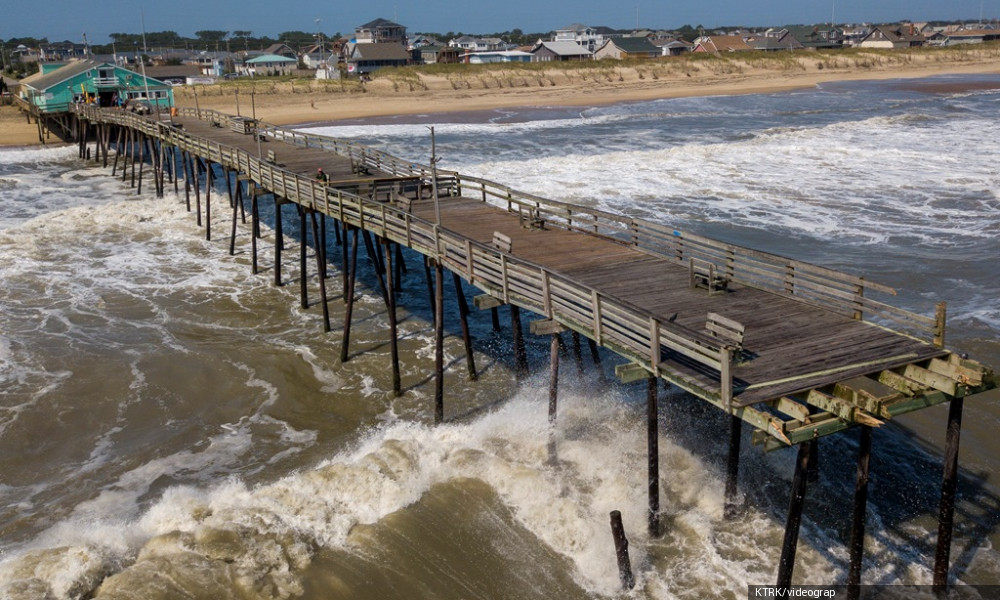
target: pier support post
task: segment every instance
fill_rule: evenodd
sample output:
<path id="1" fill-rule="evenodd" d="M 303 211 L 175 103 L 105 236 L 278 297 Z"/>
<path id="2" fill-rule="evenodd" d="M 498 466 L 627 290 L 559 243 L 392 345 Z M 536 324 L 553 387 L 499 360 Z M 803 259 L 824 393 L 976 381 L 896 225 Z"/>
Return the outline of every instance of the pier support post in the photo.
<path id="1" fill-rule="evenodd" d="M 468 374 L 471 381 L 477 380 L 477 372 L 468 323 L 469 310 L 461 279 L 457 273 L 452 272 L 453 280 L 456 291 L 456 297 L 459 310 L 463 340 L 466 354 L 466 361 Z M 397 261 L 401 261 L 402 257 L 397 243 Z M 397 268 L 397 277 L 400 271 Z"/>
<path id="2" fill-rule="evenodd" d="M 306 210 L 301 204 L 296 204 L 297 212 L 299 216 L 299 227 L 300 249 L 299 255 L 300 289 L 300 305 L 303 310 L 308 309 L 307 266 L 307 237 Z"/>
<path id="3" fill-rule="evenodd" d="M 793 480 L 789 507 L 778 570 L 777 581 L 777 588 L 790 588 L 794 567 L 798 537 L 807 485 L 807 474 L 809 458 L 809 445 L 802 442 L 799 446 Z"/>
<path id="4" fill-rule="evenodd" d="M 500 332 L 501 328 L 499 318 L 499 314 L 498 307 L 493 306 L 491 309 L 492 331 L 496 333 Z"/>
<path id="5" fill-rule="evenodd" d="M 345 295 L 346 304 L 342 342 L 340 359 L 342 363 L 347 362 L 349 358 L 349 347 L 351 320 L 353 310 L 354 290 L 357 268 L 358 237 L 359 233 L 357 229 L 350 228 L 345 223 L 344 236 L 345 242 L 351 231 L 353 229 L 354 233 L 349 253 L 350 255 L 350 267 L 347 279 L 347 287 Z"/>
<path id="6" fill-rule="evenodd" d="M 548 403 L 548 420 L 550 424 L 555 424 L 557 418 L 558 396 L 559 360 L 560 334 L 558 331 L 552 333 L 550 337 L 550 375 Z"/>
<path id="7" fill-rule="evenodd" d="M 348 225 L 344 222 L 338 222 L 338 229 L 342 229 L 342 235 L 340 239 L 341 245 L 341 262 L 342 284 L 342 293 L 344 302 L 348 302 L 348 262 L 349 254 L 348 250 L 349 232 Z"/>
<path id="8" fill-rule="evenodd" d="M 320 273 L 319 280 L 319 284 L 324 326 L 324 332 L 330 332 L 331 328 L 327 293 L 325 279 L 323 272 L 326 263 L 325 246 L 325 237 L 320 239 L 315 211 L 310 211 L 310 215 L 314 242 L 317 246 L 316 250 L 317 264 Z M 235 226 L 235 208 L 234 210 L 234 228 Z"/>
<path id="9" fill-rule="evenodd" d="M 611 527 L 615 548 L 619 574 L 623 589 L 630 589 L 634 588 L 635 582 L 631 566 L 628 548 L 629 544 L 625 534 L 620 511 L 615 510 L 610 513 L 610 517 Z"/>
<path id="10" fill-rule="evenodd" d="M 140 134 L 139 137 L 139 168 L 138 172 L 137 195 L 141 195 L 142 185 L 142 177 L 145 160 L 145 153 L 146 141 L 144 135 Z"/>
<path id="11" fill-rule="evenodd" d="M 252 267 L 252 274 L 257 274 L 259 270 L 258 265 L 258 250 L 257 245 L 259 226 L 259 212 L 257 190 L 255 184 L 251 183 L 247 185 L 251 192 L 251 237 Z"/>
<path id="12" fill-rule="evenodd" d="M 526 349 L 524 340 L 520 315 L 520 310 L 518 306 L 511 304 L 510 309 L 514 347 L 515 369 L 516 379 L 519 381 L 528 375 L 528 367 Z"/>
<path id="13" fill-rule="evenodd" d="M 211 162 L 206 159 L 206 175 L 205 198 L 205 216 L 206 238 L 207 242 L 211 240 L 211 193 L 213 186 L 213 181 L 214 169 Z"/>
<path id="14" fill-rule="evenodd" d="M 949 407 L 941 496 L 939 508 L 939 518 L 938 535 L 933 577 L 933 587 L 935 592 L 943 592 L 947 589 L 951 541 L 952 541 L 959 452 L 964 398 L 958 397 L 952 400 Z"/>
<path id="15" fill-rule="evenodd" d="M 385 255 L 388 314 L 389 323 L 392 382 L 393 395 L 398 397 L 401 393 L 401 383 L 398 348 L 395 292 L 394 288 L 395 280 L 392 267 L 392 253 L 391 242 L 383 238 L 382 243 Z"/>
<path id="16" fill-rule="evenodd" d="M 435 424 L 443 423 L 444 417 L 443 394 L 444 375 L 443 344 L 443 268 L 439 260 L 435 260 L 435 301 L 434 305 L 435 311 L 435 413 L 434 420 Z"/>
<path id="17" fill-rule="evenodd" d="M 429 301 L 432 307 L 436 306 L 435 302 L 434 285 L 431 270 L 431 259 L 425 255 L 424 260 L 424 272 Z M 436 327 L 436 317 L 437 313 L 434 309 L 432 312 L 432 325 Z"/>
<path id="18" fill-rule="evenodd" d="M 658 446 L 659 430 L 658 407 L 658 379 L 654 377 L 647 377 L 647 431 L 648 453 L 648 528 L 650 536 L 654 538 L 659 537 L 660 533 L 659 514 L 660 507 L 659 496 L 659 451 Z"/>
<path id="19" fill-rule="evenodd" d="M 237 218 L 238 212 L 237 203 L 241 208 L 243 203 L 242 194 L 242 186 L 237 182 L 235 197 L 230 186 L 229 192 L 231 197 L 232 213 L 231 231 L 229 253 L 232 257 L 235 253 L 235 244 L 237 232 Z M 229 174 L 227 170 L 226 176 L 228 185 L 229 179 Z"/>
<path id="20" fill-rule="evenodd" d="M 735 415 L 730 415 L 730 430 L 729 451 L 727 465 L 727 475 L 725 487 L 724 512 L 724 517 L 728 520 L 735 518 L 740 510 L 737 502 L 738 486 L 738 479 L 742 433 L 742 419 Z"/>
<path id="21" fill-rule="evenodd" d="M 382 294 L 384 302 L 388 307 L 388 300 L 384 278 L 383 266 L 375 249 L 372 241 L 370 232 L 366 230 L 362 230 L 364 240 L 367 253 L 372 263 L 373 268 L 376 273 L 380 290 Z"/>
<path id="22" fill-rule="evenodd" d="M 190 193 L 192 185 L 191 178 L 190 157 L 186 151 L 182 151 L 181 159 L 183 164 L 185 187 L 185 203 L 187 212 L 191 211 Z"/>
<path id="23" fill-rule="evenodd" d="M 809 441 L 809 451 L 810 451 L 807 475 L 809 483 L 815 483 L 819 481 L 819 458 L 818 460 L 819 443 L 818 439 L 814 438 Z"/>
<path id="24" fill-rule="evenodd" d="M 571 331 L 571 339 L 574 359 L 577 369 L 578 374 L 582 375 L 584 371 L 584 366 L 583 362 L 581 337 L 578 331 Z"/>
<path id="25" fill-rule="evenodd" d="M 281 278 L 281 257 L 283 245 L 282 203 L 278 195 L 274 193 L 275 227 L 274 258 L 274 284 L 279 287 L 283 285 Z"/>
<path id="26" fill-rule="evenodd" d="M 201 159 L 191 154 L 192 167 L 191 167 L 195 192 L 195 196 L 196 202 L 195 206 L 196 216 L 196 222 L 199 227 L 202 225 L 201 206 L 200 177 L 202 168 L 201 167 Z"/>
<path id="27" fill-rule="evenodd" d="M 124 134 L 125 130 L 123 127 L 118 127 L 117 131 L 116 144 L 115 142 L 116 153 L 112 169 L 112 177 L 116 177 L 119 159 L 122 154 Z"/>
<path id="28" fill-rule="evenodd" d="M 860 431 L 855 490 L 853 506 L 852 525 L 849 547 L 850 555 L 847 583 L 848 587 L 847 594 L 848 600 L 858 600 L 860 593 L 860 585 L 864 547 L 864 543 L 869 475 L 869 468 L 872 430 L 870 426 L 861 425 Z"/>

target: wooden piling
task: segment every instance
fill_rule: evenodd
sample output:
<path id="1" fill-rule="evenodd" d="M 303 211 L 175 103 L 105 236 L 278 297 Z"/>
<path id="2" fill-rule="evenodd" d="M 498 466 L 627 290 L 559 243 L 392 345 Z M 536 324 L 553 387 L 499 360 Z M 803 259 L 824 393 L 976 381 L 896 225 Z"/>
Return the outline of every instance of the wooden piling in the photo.
<path id="1" fill-rule="evenodd" d="M 123 146 L 123 141 L 126 129 L 123 127 L 119 127 L 115 145 L 116 151 L 115 157 L 112 168 L 112 177 L 116 177 L 119 159 L 122 154 Z"/>
<path id="2" fill-rule="evenodd" d="M 248 187 L 251 189 L 251 237 L 252 269 L 252 274 L 257 274 L 259 269 L 258 266 L 258 243 L 257 245 L 258 236 L 256 233 L 259 229 L 259 211 L 257 190 L 255 185 L 251 183 Z"/>
<path id="3" fill-rule="evenodd" d="M 235 244 L 237 232 L 237 221 L 238 211 L 237 204 L 242 207 L 242 186 L 237 181 L 236 191 L 234 196 L 231 188 L 228 190 L 232 198 L 232 209 L 231 230 L 229 252 L 231 256 L 235 254 Z M 226 176 L 228 185 L 229 179 L 229 174 L 227 170 Z"/>
<path id="4" fill-rule="evenodd" d="M 526 349 L 524 340 L 520 315 L 520 308 L 512 303 L 510 307 L 514 348 L 515 368 L 515 375 L 518 381 L 522 380 L 528 373 L 528 367 Z"/>
<path id="5" fill-rule="evenodd" d="M 431 259 L 425 255 L 424 260 L 424 273 L 430 306 L 435 307 L 435 298 L 433 278 L 431 272 Z M 437 310 L 432 310 L 432 326 L 436 326 Z"/>
<path id="6" fill-rule="evenodd" d="M 559 345 L 560 335 L 557 331 L 550 335 L 550 378 L 549 391 L 548 420 L 550 424 L 556 423 L 557 413 L 558 391 L 559 365 Z"/>
<path id="7" fill-rule="evenodd" d="M 439 260 L 435 260 L 435 337 L 435 407 L 434 420 L 435 424 L 443 423 L 444 417 L 443 394 L 444 375 L 443 344 L 443 268 Z"/>
<path id="8" fill-rule="evenodd" d="M 813 438 L 809 442 L 809 461 L 807 475 L 809 483 L 815 483 L 819 481 L 819 468 L 818 439 Z"/>
<path id="9" fill-rule="evenodd" d="M 349 253 L 350 255 L 350 269 L 349 269 L 347 290 L 345 296 L 346 304 L 343 333 L 340 358 L 342 363 L 347 362 L 349 358 L 349 350 L 350 330 L 354 296 L 354 290 L 357 267 L 358 239 L 359 233 L 355 228 L 354 233 Z M 344 236 L 345 241 L 352 229 L 345 226 Z"/>
<path id="10" fill-rule="evenodd" d="M 383 267 L 374 246 L 370 232 L 367 230 L 361 230 L 363 237 L 367 253 L 377 276 L 377 280 L 386 306 L 388 306 L 388 300 L 384 277 Z"/>
<path id="11" fill-rule="evenodd" d="M 192 154 L 191 156 L 192 164 L 191 168 L 193 177 L 193 181 L 195 192 L 195 201 L 196 222 L 199 227 L 202 225 L 201 206 L 200 178 L 202 168 L 200 159 Z"/>
<path id="12" fill-rule="evenodd" d="M 860 430 L 855 490 L 853 506 L 852 525 L 849 546 L 850 556 L 847 583 L 848 587 L 847 594 L 848 600 L 857 600 L 860 595 L 860 584 L 863 560 L 869 474 L 869 468 L 872 430 L 870 426 L 861 425 Z"/>
<path id="13" fill-rule="evenodd" d="M 396 308 L 396 301 L 394 287 L 395 278 L 392 267 L 392 252 L 391 243 L 386 240 L 381 240 L 385 256 L 387 293 L 390 345 L 390 351 L 393 395 L 398 397 L 401 393 L 401 383 L 398 348 Z"/>
<path id="14" fill-rule="evenodd" d="M 798 537 L 807 485 L 807 474 L 810 450 L 807 442 L 799 445 L 792 486 L 789 507 L 778 570 L 776 586 L 780 588 L 790 588 L 796 555 Z"/>
<path id="15" fill-rule="evenodd" d="M 725 487 L 724 512 L 724 517 L 730 521 L 739 514 L 739 506 L 737 502 L 738 488 L 738 479 L 742 433 L 742 419 L 735 415 L 730 415 L 730 429 L 729 450 L 727 464 L 727 475 Z"/>
<path id="16" fill-rule="evenodd" d="M 139 134 L 139 168 L 138 172 L 137 195 L 141 195 L 142 185 L 142 179 L 143 169 L 145 162 L 145 136 Z"/>
<path id="17" fill-rule="evenodd" d="M 211 241 L 211 193 L 213 186 L 213 180 L 214 170 L 211 161 L 206 160 L 205 168 L 206 174 L 205 199 L 205 218 L 206 240 Z"/>
<path id="18" fill-rule="evenodd" d="M 303 310 L 308 309 L 307 264 L 307 237 L 306 210 L 301 204 L 295 204 L 299 218 L 299 232 L 300 244 L 299 261 L 300 283 L 300 305 Z"/>
<path id="19" fill-rule="evenodd" d="M 964 397 L 956 397 L 950 402 L 948 417 L 941 495 L 939 507 L 939 525 L 933 577 L 933 588 L 936 593 L 944 592 L 947 588 L 950 557 L 950 550 L 953 533 L 955 498 L 957 484 L 958 462 Z"/>
<path id="20" fill-rule="evenodd" d="M 325 237 L 319 237 L 318 225 L 315 211 L 310 211 L 310 215 L 314 242 L 316 246 L 317 267 L 320 274 L 319 279 L 320 297 L 322 308 L 324 327 L 324 332 L 330 332 L 331 328 L 325 277 L 322 276 L 322 272 L 325 267 L 326 260 L 325 251 Z"/>
<path id="21" fill-rule="evenodd" d="M 187 212 L 191 211 L 190 193 L 192 185 L 191 179 L 190 158 L 186 151 L 182 151 L 181 158 L 184 172 L 185 186 L 185 203 Z"/>
<path id="22" fill-rule="evenodd" d="M 461 279 L 457 273 L 452 272 L 453 280 L 456 291 L 456 298 L 459 310 L 461 328 L 466 355 L 466 362 L 469 380 L 474 381 L 477 379 L 477 372 L 468 322 L 469 309 L 463 288 Z M 401 260 L 401 253 L 398 253 L 397 260 Z M 399 245 L 396 244 L 397 252 L 399 251 Z"/>
<path id="23" fill-rule="evenodd" d="M 282 204 L 278 195 L 274 193 L 275 225 L 274 258 L 274 282 L 275 286 L 282 286 L 281 273 L 281 257 L 283 245 L 283 235 L 282 212 L 281 208 Z"/>
<path id="24" fill-rule="evenodd" d="M 659 511 L 660 507 L 659 496 L 659 453 L 658 446 L 659 430 L 658 407 L 658 381 L 656 377 L 647 377 L 647 431 L 648 453 L 648 468 L 647 472 L 648 484 L 648 528 L 650 536 L 655 538 L 660 536 Z"/>
<path id="25" fill-rule="evenodd" d="M 628 548 L 629 544 L 625 534 L 620 511 L 615 510 L 610 512 L 610 517 L 611 527 L 615 548 L 619 574 L 623 589 L 633 589 L 635 585 L 634 577 L 631 566 L 629 552 Z"/>
<path id="26" fill-rule="evenodd" d="M 571 339 L 574 361 L 576 365 L 578 375 L 582 375 L 584 371 L 584 366 L 582 352 L 581 335 L 575 330 L 571 332 Z"/>

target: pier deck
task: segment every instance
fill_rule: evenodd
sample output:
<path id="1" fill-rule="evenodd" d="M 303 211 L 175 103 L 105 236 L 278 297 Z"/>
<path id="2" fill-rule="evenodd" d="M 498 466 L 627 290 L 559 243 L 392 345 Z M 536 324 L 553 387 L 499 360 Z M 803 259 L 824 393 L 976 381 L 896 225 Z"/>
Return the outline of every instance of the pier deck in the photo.
<path id="1" fill-rule="evenodd" d="M 169 123 L 115 111 L 80 107 L 85 120 L 133 127 L 174 148 L 242 173 L 263 191 L 416 250 L 445 266 L 502 304 L 512 304 L 532 311 L 561 328 L 574 330 L 632 361 L 617 371 L 624 380 L 660 376 L 756 427 L 755 441 L 770 449 L 796 444 L 860 424 L 877 426 L 893 416 L 994 387 L 991 371 L 944 349 L 944 305 L 931 318 L 911 313 L 874 298 L 896 292 L 862 278 L 705 238 L 656 224 L 538 198 L 493 182 L 406 161 L 354 143 L 250 122 L 211 111 L 184 110 Z M 323 168 L 331 180 L 326 185 L 315 181 L 316 168 Z M 438 188 L 438 202 L 429 196 Z"/>

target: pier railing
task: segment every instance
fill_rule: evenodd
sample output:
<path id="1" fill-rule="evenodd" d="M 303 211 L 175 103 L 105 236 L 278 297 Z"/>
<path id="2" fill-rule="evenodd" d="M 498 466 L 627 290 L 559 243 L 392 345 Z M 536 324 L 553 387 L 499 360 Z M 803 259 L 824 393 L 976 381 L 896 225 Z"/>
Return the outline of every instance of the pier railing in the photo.
<path id="1" fill-rule="evenodd" d="M 525 225 L 555 227 L 599 237 L 631 246 L 674 262 L 683 268 L 710 269 L 728 281 L 764 290 L 860 320 L 868 320 L 940 346 L 944 345 L 945 307 L 939 303 L 933 317 L 917 314 L 872 297 L 873 293 L 896 296 L 894 289 L 868 279 L 776 255 L 700 236 L 665 225 L 532 195 L 489 180 L 438 169 L 437 185 L 440 195 L 475 197 L 519 215 Z M 427 183 L 433 173 L 429 166 L 401 159 L 352 141 L 305 133 L 259 122 L 258 134 L 297 146 L 321 148 L 350 158 L 354 164 L 390 173 L 398 177 L 418 177 Z M 184 113 L 205 120 L 230 118 L 222 113 L 181 109 Z"/>
<path id="2" fill-rule="evenodd" d="M 653 375 L 663 375 L 663 355 L 667 350 L 718 374 L 700 379 L 671 379 L 727 408 L 732 392 L 730 349 L 720 340 L 702 332 L 658 319 L 650 312 L 613 297 L 604 296 L 597 290 L 519 257 L 471 240 L 459 234 L 417 217 L 394 204 L 374 200 L 325 185 L 311 178 L 288 171 L 249 152 L 192 135 L 166 122 L 125 112 L 82 106 L 76 109 L 83 117 L 130 127 L 178 148 L 247 174 L 251 180 L 277 195 L 421 252 L 462 276 L 475 286 L 506 303 L 512 303 L 557 321 L 632 360 Z"/>
<path id="3" fill-rule="evenodd" d="M 527 260 L 470 239 L 411 214 L 397 205 L 328 186 L 306 176 L 290 172 L 249 152 L 193 135 L 166 122 L 121 111 L 79 105 L 73 109 L 86 118 L 131 127 L 181 149 L 244 173 L 271 193 L 414 249 L 440 263 L 494 297 L 540 314 L 584 335 L 634 362 L 649 374 L 665 378 L 728 411 L 739 411 L 743 419 L 767 431 L 771 417 L 753 408 L 733 406 L 733 349 L 719 338 L 657 317 L 652 313 Z M 471 189 L 478 189 L 486 201 L 508 203 L 508 209 L 526 215 L 532 222 L 600 236 L 662 256 L 685 266 L 692 258 L 716 264 L 719 273 L 735 281 L 850 314 L 858 319 L 867 312 L 922 326 L 936 333 L 944 318 L 928 319 L 866 298 L 865 289 L 894 294 L 890 288 L 835 271 L 696 236 L 651 223 L 536 197 L 485 180 L 445 173 L 467 197 Z M 341 142 L 340 151 L 332 140 L 327 149 L 399 166 L 401 175 L 420 174 L 421 168 L 353 144 Z M 288 132 L 286 137 L 302 144 L 316 144 L 315 136 L 300 139 Z M 691 368 L 677 369 L 679 363 Z"/>

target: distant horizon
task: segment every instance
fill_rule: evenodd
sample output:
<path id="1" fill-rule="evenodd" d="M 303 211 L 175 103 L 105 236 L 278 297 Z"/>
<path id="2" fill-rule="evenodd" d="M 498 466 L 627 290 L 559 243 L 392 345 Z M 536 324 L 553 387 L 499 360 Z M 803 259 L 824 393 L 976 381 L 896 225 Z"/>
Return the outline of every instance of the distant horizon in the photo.
<path id="1" fill-rule="evenodd" d="M 706 0 L 695 6 L 645 6 L 638 0 L 624 10 L 593 0 L 557 0 L 542 6 L 528 0 L 509 0 L 501 5 L 481 0 L 470 0 L 458 7 L 441 0 L 427 0 L 418 6 L 404 6 L 379 0 L 335 11 L 331 4 L 310 0 L 296 5 L 295 14 L 286 10 L 274 15 L 274 5 L 260 0 L 223 1 L 209 4 L 188 0 L 146 6 L 121 0 L 110 0 L 100 5 L 102 10 L 81 13 L 79 4 L 58 0 L 47 5 L 44 20 L 32 11 L 10 11 L 0 23 L 0 40 L 29 37 L 48 39 L 50 43 L 66 41 L 82 43 L 84 34 L 91 45 L 111 44 L 110 34 L 173 31 L 183 37 L 195 38 L 195 30 L 251 31 L 254 37 L 277 38 L 282 32 L 297 31 L 349 35 L 359 26 L 381 17 L 405 26 L 409 33 L 425 32 L 482 35 L 519 29 L 525 33 L 548 33 L 576 23 L 619 30 L 676 30 L 686 25 L 708 29 L 736 27 L 752 28 L 791 25 L 845 24 L 944 21 L 995 21 L 1000 13 L 1000 0 L 957 0 L 946 4 L 938 0 L 887 0 L 879 6 L 866 6 L 864 0 L 831 0 L 803 3 L 788 0 L 760 0 L 752 5 L 730 0 Z"/>

